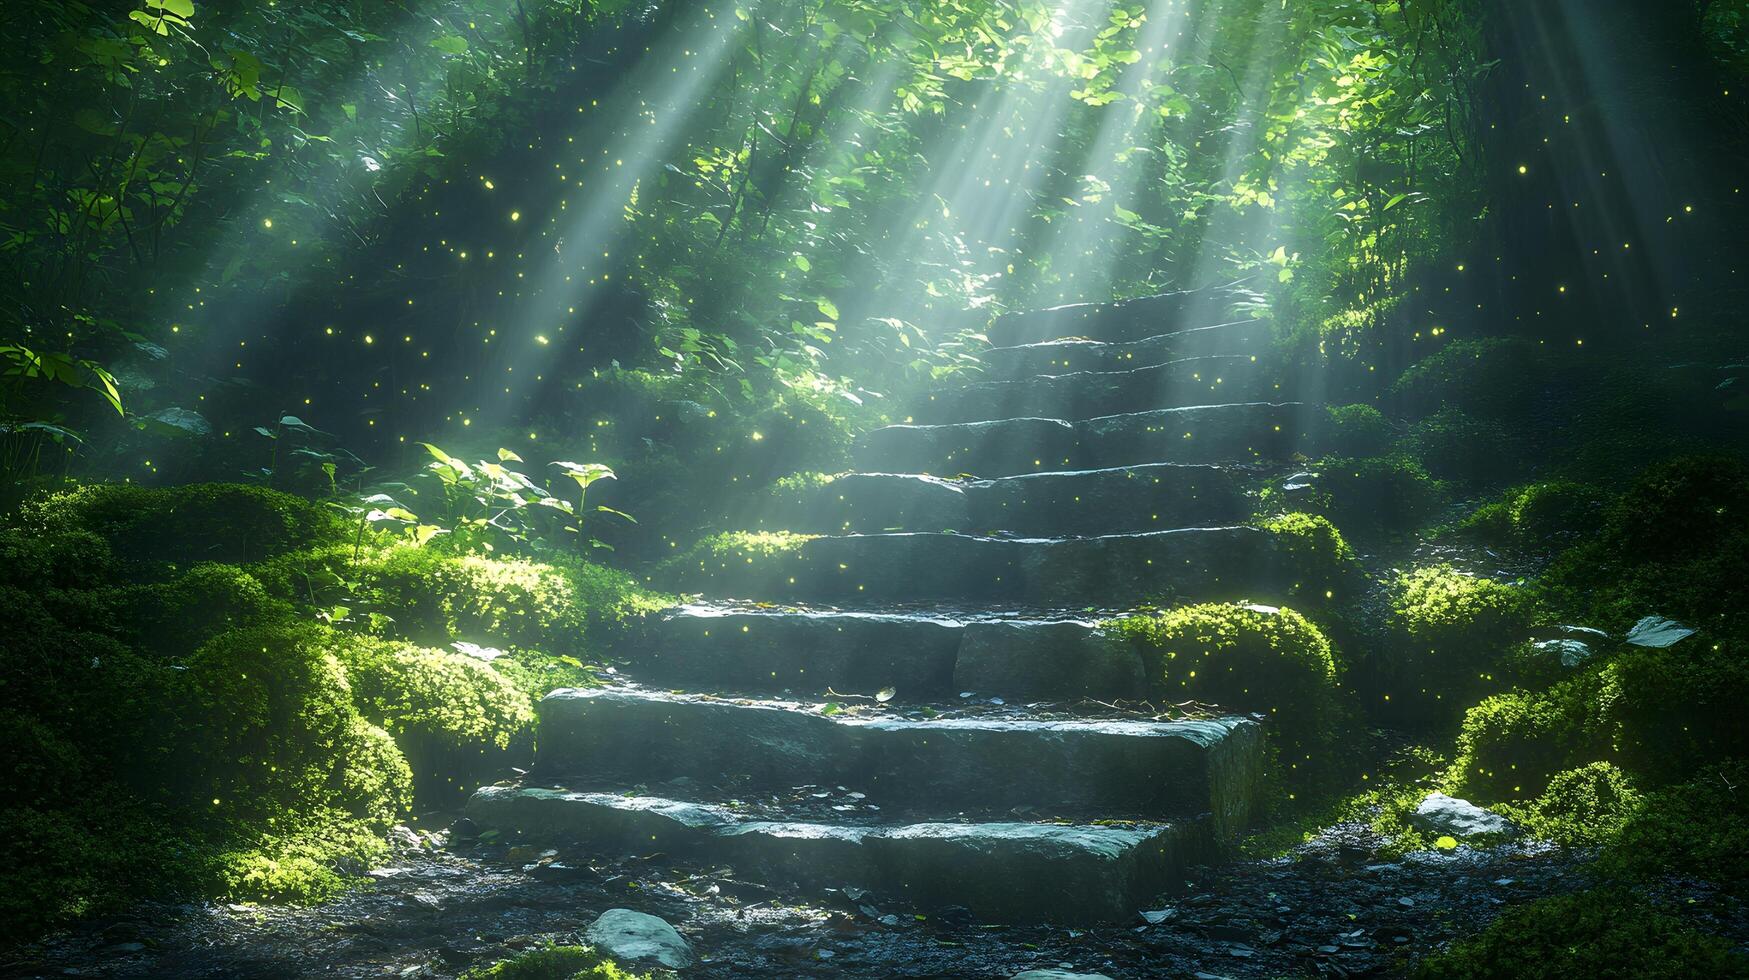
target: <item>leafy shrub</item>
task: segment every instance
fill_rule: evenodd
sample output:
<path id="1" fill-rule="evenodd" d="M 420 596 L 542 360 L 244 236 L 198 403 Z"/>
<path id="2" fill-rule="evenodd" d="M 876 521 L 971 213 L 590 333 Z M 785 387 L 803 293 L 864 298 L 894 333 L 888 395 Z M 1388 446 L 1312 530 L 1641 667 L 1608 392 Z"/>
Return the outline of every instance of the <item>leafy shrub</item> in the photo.
<path id="1" fill-rule="evenodd" d="M 1505 812 L 1523 825 L 1535 836 L 1566 845 L 1597 846 L 1612 842 L 1639 810 L 1643 799 L 1628 775 L 1609 762 L 1596 762 L 1554 775 L 1542 795 L 1526 807 L 1505 807 Z"/>
<path id="2" fill-rule="evenodd" d="M 1437 511 L 1444 504 L 1444 488 L 1413 460 L 1396 456 L 1378 458 L 1328 458 L 1318 463 L 1318 492 L 1317 509 L 1351 530 L 1363 526 L 1400 530 L 1413 528 Z"/>
<path id="3" fill-rule="evenodd" d="M 1440 725 L 1455 719 L 1464 708 L 1499 684 L 1494 673 L 1501 658 L 1531 623 L 1531 603 L 1521 590 L 1487 579 L 1464 575 L 1450 566 L 1438 565 L 1400 573 L 1388 585 L 1389 601 L 1381 650 L 1375 653 L 1367 673 L 1369 710 L 1397 722 L 1413 726 Z"/>
<path id="4" fill-rule="evenodd" d="M 1596 673 L 1588 673 L 1541 693 L 1515 691 L 1487 698 L 1466 712 L 1451 775 L 1454 792 L 1467 798 L 1488 802 L 1532 799 L 1544 792 L 1555 773 L 1602 758 L 1608 746 L 1590 712 L 1600 683 Z"/>
<path id="5" fill-rule="evenodd" d="M 1599 890 L 1552 898 L 1509 909 L 1481 935 L 1422 962 L 1416 975 L 1425 980 L 1490 980 L 1509 977 L 1519 980 L 1563 980 L 1574 977 L 1631 977 L 1640 980 L 1677 980 L 1701 977 L 1720 978 L 1749 976 L 1749 965 L 1722 940 L 1701 933 L 1622 890 Z"/>
<path id="6" fill-rule="evenodd" d="M 635 975 L 625 971 L 592 949 L 579 946 L 551 945 L 521 953 L 514 957 L 488 967 L 472 970 L 463 975 L 463 980 L 587 980 L 592 977 L 601 980 L 647 980 L 647 975 Z"/>
<path id="7" fill-rule="evenodd" d="M 389 850 L 379 829 L 342 813 L 320 812 L 299 815 L 289 829 L 271 829 L 264 833 L 259 825 L 232 826 L 225 844 L 206 857 L 206 890 L 228 900 L 285 903 L 310 903 L 326 900 L 346 891 L 356 880 L 357 873 L 380 861 Z"/>
<path id="8" fill-rule="evenodd" d="M 1385 452 L 1395 435 L 1393 426 L 1377 408 L 1364 404 L 1351 404 L 1343 406 L 1330 406 L 1318 432 L 1318 444 L 1323 451 L 1340 456 L 1353 457 L 1377 456 Z"/>
<path id="9" fill-rule="evenodd" d="M 178 657 L 189 653 L 210 638 L 231 629 L 262 625 L 292 616 L 292 604 L 270 596 L 261 583 L 250 574 L 234 566 L 216 563 L 199 563 L 166 583 L 122 587 L 116 593 L 117 617 L 138 649 L 158 658 Z"/>
<path id="10" fill-rule="evenodd" d="M 1110 626 L 1140 651 L 1154 685 L 1170 699 L 1201 701 L 1232 709 L 1265 713 L 1272 718 L 1267 730 L 1290 777 L 1307 778 L 1327 765 L 1327 755 L 1343 716 L 1335 656 L 1328 640 L 1315 625 L 1293 610 L 1233 604 L 1210 603 L 1177 608 L 1157 615 L 1137 615 L 1114 621 Z"/>

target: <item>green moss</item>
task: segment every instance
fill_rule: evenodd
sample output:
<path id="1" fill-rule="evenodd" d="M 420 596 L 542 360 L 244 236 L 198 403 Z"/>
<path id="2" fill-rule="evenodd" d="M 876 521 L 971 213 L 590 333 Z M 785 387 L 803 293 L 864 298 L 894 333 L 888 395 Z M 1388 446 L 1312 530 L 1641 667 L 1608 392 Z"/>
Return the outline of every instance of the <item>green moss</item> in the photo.
<path id="1" fill-rule="evenodd" d="M 1411 366 L 1396 379 L 1390 391 L 1395 400 L 1411 417 L 1429 414 L 1453 404 L 1492 418 L 1526 412 L 1546 386 L 1548 358 L 1533 341 L 1515 338 L 1489 338 L 1455 341 Z"/>
<path id="2" fill-rule="evenodd" d="M 1324 517 L 1303 513 L 1288 513 L 1259 520 L 1257 524 L 1274 536 L 1292 578 L 1291 594 L 1316 602 L 1335 600 L 1340 601 L 1359 591 L 1364 577 L 1357 555 L 1334 524 Z"/>
<path id="3" fill-rule="evenodd" d="M 1529 484 L 1507 490 L 1499 499 L 1483 506 L 1463 520 L 1456 529 L 1460 534 L 1491 546 L 1543 551 L 1574 542 L 1597 531 L 1603 517 L 1607 497 L 1599 488 L 1586 484 L 1556 481 Z"/>
<path id="4" fill-rule="evenodd" d="M 1351 404 L 1343 406 L 1329 406 L 1318 433 L 1318 443 L 1323 451 L 1341 456 L 1352 457 L 1376 456 L 1385 452 L 1394 437 L 1394 427 L 1376 407 L 1364 404 Z"/>
<path id="5" fill-rule="evenodd" d="M 1736 884 L 1749 882 L 1749 782 L 1749 761 L 1734 759 L 1703 769 L 1688 781 L 1649 793 L 1614 832 L 1612 843 L 1600 860 L 1600 866 L 1611 874 L 1651 878 L 1680 875 Z"/>
<path id="6" fill-rule="evenodd" d="M 1645 615 L 1668 616 L 1727 635 L 1749 636 L 1749 583 L 1740 572 L 1749 565 L 1749 466 L 1734 457 L 1682 457 L 1648 469 L 1608 511 L 1600 532 L 1562 554 L 1538 583 L 1547 603 L 1569 617 L 1620 632 Z"/>
<path id="7" fill-rule="evenodd" d="M 1741 706 L 1749 697 L 1749 666 L 1733 646 L 1694 639 L 1667 649 L 1627 648 L 1567 681 L 1539 693 L 1517 691 L 1484 701 L 1467 713 L 1452 781 L 1464 795 L 1487 800 L 1529 800 L 1543 793 L 1557 772 L 1599 761 L 1613 762 L 1644 786 L 1652 787 L 1682 781 L 1719 760 L 1749 755 L 1749 727 L 1741 723 Z"/>
<path id="8" fill-rule="evenodd" d="M 1563 980 L 1574 977 L 1632 977 L 1638 980 L 1681 980 L 1701 977 L 1720 978 L 1749 976 L 1749 964 L 1731 951 L 1729 943 L 1704 934 L 1624 891 L 1600 890 L 1547 899 L 1508 910 L 1481 935 L 1426 960 L 1415 973 L 1425 980 L 1489 980 L 1510 977 L 1519 980 Z"/>
<path id="9" fill-rule="evenodd" d="M 658 570 L 658 579 L 679 590 L 695 590 L 707 587 L 725 577 L 732 577 L 737 584 L 747 588 L 775 586 L 792 577 L 798 577 L 802 566 L 804 545 L 817 536 L 786 531 L 741 531 L 721 533 L 704 538 L 685 552 L 666 562 Z"/>
<path id="10" fill-rule="evenodd" d="M 160 658 L 179 657 L 189 653 L 210 638 L 231 629 L 257 626 L 292 617 L 292 604 L 270 595 L 260 581 L 236 566 L 214 563 L 199 563 L 167 582 L 123 587 L 112 594 L 117 606 L 116 619 L 127 631 L 129 640 L 139 649 Z"/>
<path id="11" fill-rule="evenodd" d="M 1514 429 L 1500 422 L 1470 416 L 1454 408 L 1447 408 L 1417 421 L 1399 446 L 1422 464 L 1428 472 L 1439 479 L 1471 484 L 1493 485 L 1519 476 L 1527 467 L 1527 446 Z"/>
<path id="12" fill-rule="evenodd" d="M 206 644 L 189 660 L 176 703 L 181 750 L 164 762 L 181 800 L 210 801 L 212 812 L 246 820 L 273 820 L 283 813 L 330 810 L 348 814 L 380 828 L 386 826 L 411 803 L 411 773 L 390 737 L 359 715 L 343 668 L 332 652 L 333 637 L 315 626 L 284 625 L 230 632 Z"/>
<path id="13" fill-rule="evenodd" d="M 199 484 L 170 488 L 150 488 L 126 484 L 91 484 L 31 501 L 21 508 L 19 525 L 51 537 L 85 534 L 103 540 L 134 576 L 153 576 L 160 567 L 208 561 L 239 563 L 257 561 L 323 541 L 348 538 L 349 525 L 338 512 L 303 499 L 264 488 L 235 484 Z"/>
<path id="14" fill-rule="evenodd" d="M 1501 811 L 1518 822 L 1536 837 L 1571 846 L 1597 846 L 1612 842 L 1641 807 L 1642 797 L 1629 776 L 1610 762 L 1596 762 L 1554 775 L 1542 795 L 1527 806 L 1501 805 Z"/>
<path id="15" fill-rule="evenodd" d="M 514 682 L 483 661 L 470 656 L 393 641 L 349 638 L 337 652 L 350 681 L 354 698 L 364 716 L 393 735 L 414 774 L 419 797 L 424 800 L 451 798 L 476 787 L 477 779 L 504 763 L 505 750 L 530 735 L 534 719 L 531 700 Z"/>
<path id="16" fill-rule="evenodd" d="M 381 861 L 389 851 L 380 830 L 345 813 L 304 814 L 291 829 L 277 829 L 262 833 L 258 827 L 236 827 L 227 844 L 206 858 L 209 892 L 228 900 L 304 904 L 327 900 L 355 886 L 359 877 L 342 869 L 361 871 Z"/>
<path id="17" fill-rule="evenodd" d="M 602 980 L 647 980 L 648 975 L 635 975 L 618 967 L 610 960 L 588 947 L 559 945 L 551 945 L 521 953 L 514 957 L 488 967 L 469 971 L 463 975 L 463 980 L 586 980 L 593 977 Z"/>
<path id="18" fill-rule="evenodd" d="M 1184 607 L 1153 615 L 1139 615 L 1113 621 L 1107 626 L 1139 649 L 1156 689 L 1170 701 L 1197 701 L 1270 716 L 1267 732 L 1290 781 L 1307 779 L 1328 769 L 1328 754 L 1343 717 L 1336 661 L 1330 643 L 1315 625 L 1293 610 L 1218 603 Z"/>
<path id="19" fill-rule="evenodd" d="M 1314 507 L 1346 528 L 1369 527 L 1393 530 L 1407 530 L 1418 526 L 1436 513 L 1445 503 L 1445 490 L 1419 463 L 1400 456 L 1371 458 L 1327 458 L 1316 465 L 1318 497 Z"/>
<path id="20" fill-rule="evenodd" d="M 1464 708 L 1491 691 L 1504 686 L 1496 675 L 1502 658 L 1530 625 L 1533 604 L 1523 591 L 1488 579 L 1465 575 L 1444 564 L 1400 573 L 1388 585 L 1388 604 L 1383 637 L 1365 672 L 1367 711 L 1392 722 L 1414 726 L 1439 726 L 1455 720 Z"/>

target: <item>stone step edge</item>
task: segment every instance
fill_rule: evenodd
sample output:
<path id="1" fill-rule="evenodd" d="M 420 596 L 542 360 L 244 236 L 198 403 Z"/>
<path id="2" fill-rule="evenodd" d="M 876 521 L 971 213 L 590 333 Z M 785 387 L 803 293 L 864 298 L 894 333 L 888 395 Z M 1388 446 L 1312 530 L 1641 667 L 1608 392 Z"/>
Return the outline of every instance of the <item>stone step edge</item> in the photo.
<path id="1" fill-rule="evenodd" d="M 1265 322 L 1258 317 L 1172 331 L 1128 341 L 1103 341 L 1080 335 L 1062 337 L 1021 344 L 995 345 L 976 353 L 983 354 L 1034 350 L 1045 347 L 1074 345 L 1083 346 L 1094 346 L 1108 349 L 1149 345 L 1165 345 L 1173 339 L 1186 338 L 1213 331 L 1259 325 Z"/>
<path id="2" fill-rule="evenodd" d="M 1050 423 L 1072 431 L 1084 426 L 1138 419 L 1145 416 L 1162 416 L 1172 413 L 1182 413 L 1228 409 L 1295 409 L 1307 407 L 1308 402 L 1290 400 L 1281 402 L 1263 401 L 1249 401 L 1175 406 L 1098 416 L 1081 419 L 1066 419 L 1041 416 L 1019 416 L 995 419 L 938 423 L 897 423 L 866 430 L 873 433 L 889 429 L 934 429 L 984 427 L 1012 422 L 1027 422 Z M 1242 465 L 1248 461 L 1234 460 L 1230 465 Z"/>
<path id="3" fill-rule="evenodd" d="M 1218 854 L 1206 820 L 1137 823 L 1124 827 L 1015 821 L 915 822 L 861 825 L 745 818 L 723 806 L 636 795 L 499 785 L 480 788 L 466 804 L 464 814 L 479 827 L 536 840 L 578 842 L 603 850 L 674 853 L 723 860 L 762 877 L 818 887 L 861 887 L 920 905 L 959 905 L 992 922 L 1049 921 L 1083 924 L 1122 920 L 1133 915 L 1143 901 L 1182 882 L 1184 868 Z"/>

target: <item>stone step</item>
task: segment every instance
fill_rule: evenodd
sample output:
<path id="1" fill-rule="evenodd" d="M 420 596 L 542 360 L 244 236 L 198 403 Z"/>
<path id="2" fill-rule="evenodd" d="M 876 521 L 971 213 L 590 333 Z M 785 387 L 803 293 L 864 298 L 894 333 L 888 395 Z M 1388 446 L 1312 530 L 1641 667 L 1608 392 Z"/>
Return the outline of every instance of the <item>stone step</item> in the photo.
<path id="1" fill-rule="evenodd" d="M 512 839 L 576 844 L 602 855 L 666 853 L 731 867 L 737 875 L 799 890 L 854 887 L 872 892 L 864 901 L 884 905 L 897 901 L 925 911 L 959 905 L 986 922 L 1085 925 L 1128 921 L 1152 898 L 1182 885 L 1185 869 L 1216 854 L 1207 821 L 1151 822 L 1117 826 L 1006 821 L 986 822 L 858 823 L 757 818 L 726 806 L 620 793 L 582 792 L 531 786 L 494 786 L 480 789 L 467 804 L 467 817 Z"/>
<path id="2" fill-rule="evenodd" d="M 1115 302 L 1072 304 L 1041 310 L 1020 312 L 997 317 L 986 331 L 994 345 L 1011 346 L 1067 338 L 1082 337 L 1105 342 L 1127 342 L 1152 337 L 1196 325 L 1220 323 L 1229 320 L 1234 303 L 1245 297 L 1240 283 L 1166 293 Z"/>
<path id="3" fill-rule="evenodd" d="M 1242 520 L 1252 509 L 1243 489 L 1251 475 L 1238 467 L 1167 463 L 1105 469 L 1038 473 L 988 480 L 954 480 L 911 474 L 863 473 L 843 475 L 801 494 L 799 499 L 781 498 L 766 523 L 806 532 L 870 532 L 888 530 L 1006 532 L 1024 535 L 1093 535 L 1168 528 L 1201 523 L 1232 523 Z"/>
<path id="4" fill-rule="evenodd" d="M 667 584 L 684 591 L 775 601 L 1000 601 L 1103 606 L 1245 598 L 1264 599 L 1319 593 L 1335 585 L 1322 580 L 1334 571 L 1320 568 L 1294 547 L 1296 541 L 1260 527 L 1232 526 L 1072 538 L 1004 538 L 952 533 L 894 533 L 820 536 L 795 539 L 779 550 L 749 553 L 738 551 L 680 560 L 668 568 Z"/>
<path id="5" fill-rule="evenodd" d="M 1018 417 L 1087 418 L 1186 405 L 1217 403 L 1239 399 L 1278 398 L 1280 394 L 1273 370 L 1252 355 L 1236 354 L 1177 359 L 1154 365 L 1111 371 L 1085 371 L 1044 375 L 1018 380 L 981 382 L 936 390 L 912 413 L 915 422 L 946 423 Z"/>
<path id="6" fill-rule="evenodd" d="M 1173 408 L 1100 417 L 1077 422 L 1043 418 L 1019 418 L 935 425 L 893 425 L 869 431 L 858 439 L 852 459 L 862 471 L 916 473 L 950 476 L 966 474 L 987 478 L 1072 469 L 1110 468 L 1160 462 L 1201 463 L 1247 463 L 1286 460 L 1296 447 L 1307 443 L 1306 431 L 1313 417 L 1312 409 L 1300 403 L 1253 402 Z"/>
<path id="7" fill-rule="evenodd" d="M 1082 338 L 1068 338 L 986 349 L 977 354 L 988 380 L 1014 380 L 1079 371 L 1112 371 L 1156 364 L 1183 357 L 1242 354 L 1260 356 L 1270 349 L 1272 341 L 1268 321 L 1249 319 L 1187 329 L 1126 342 L 1105 342 Z"/>
<path id="8" fill-rule="evenodd" d="M 1141 697 L 1148 689 L 1139 652 L 1098 628 L 1098 616 L 1040 611 L 1012 613 L 970 612 L 948 608 L 878 612 L 811 607 L 694 603 L 667 610 L 649 619 L 621 652 L 630 659 L 626 669 L 638 680 L 671 688 L 761 694 L 823 695 L 827 692 L 868 696 L 890 689 L 897 702 L 955 701 L 961 693 L 1015 700 L 1123 699 Z"/>
<path id="9" fill-rule="evenodd" d="M 535 772 L 543 780 L 623 780 L 629 783 L 684 779 L 756 790 L 807 784 L 848 785 L 865 792 L 868 802 L 897 813 L 926 806 L 932 814 L 969 812 L 993 814 L 1024 806 L 1052 816 L 1153 819 L 1210 816 L 1214 831 L 1225 840 L 1247 825 L 1265 757 L 1259 724 L 1237 716 L 1190 720 L 1089 719 L 966 712 L 948 706 L 929 718 L 919 709 L 906 716 L 889 710 L 827 714 L 817 703 L 722 699 L 617 687 L 555 690 L 540 702 Z"/>

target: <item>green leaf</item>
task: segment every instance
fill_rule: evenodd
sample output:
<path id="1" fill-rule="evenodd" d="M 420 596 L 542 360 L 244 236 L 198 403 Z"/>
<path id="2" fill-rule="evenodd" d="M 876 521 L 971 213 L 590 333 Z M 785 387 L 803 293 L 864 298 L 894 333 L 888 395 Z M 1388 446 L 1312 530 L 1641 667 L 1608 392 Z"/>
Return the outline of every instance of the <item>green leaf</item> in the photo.
<path id="1" fill-rule="evenodd" d="M 806 256 L 799 254 L 795 254 L 792 260 L 795 266 L 802 272 L 807 272 L 811 270 L 811 262 Z"/>
<path id="2" fill-rule="evenodd" d="M 457 34 L 446 34 L 438 37 L 429 42 L 431 47 L 446 55 L 460 55 L 466 53 L 470 46 L 468 41 L 464 36 Z"/>
<path id="3" fill-rule="evenodd" d="M 839 317 L 839 311 L 836 305 L 826 298 L 821 298 L 816 300 L 815 304 L 821 314 L 830 319 L 836 321 Z"/>

